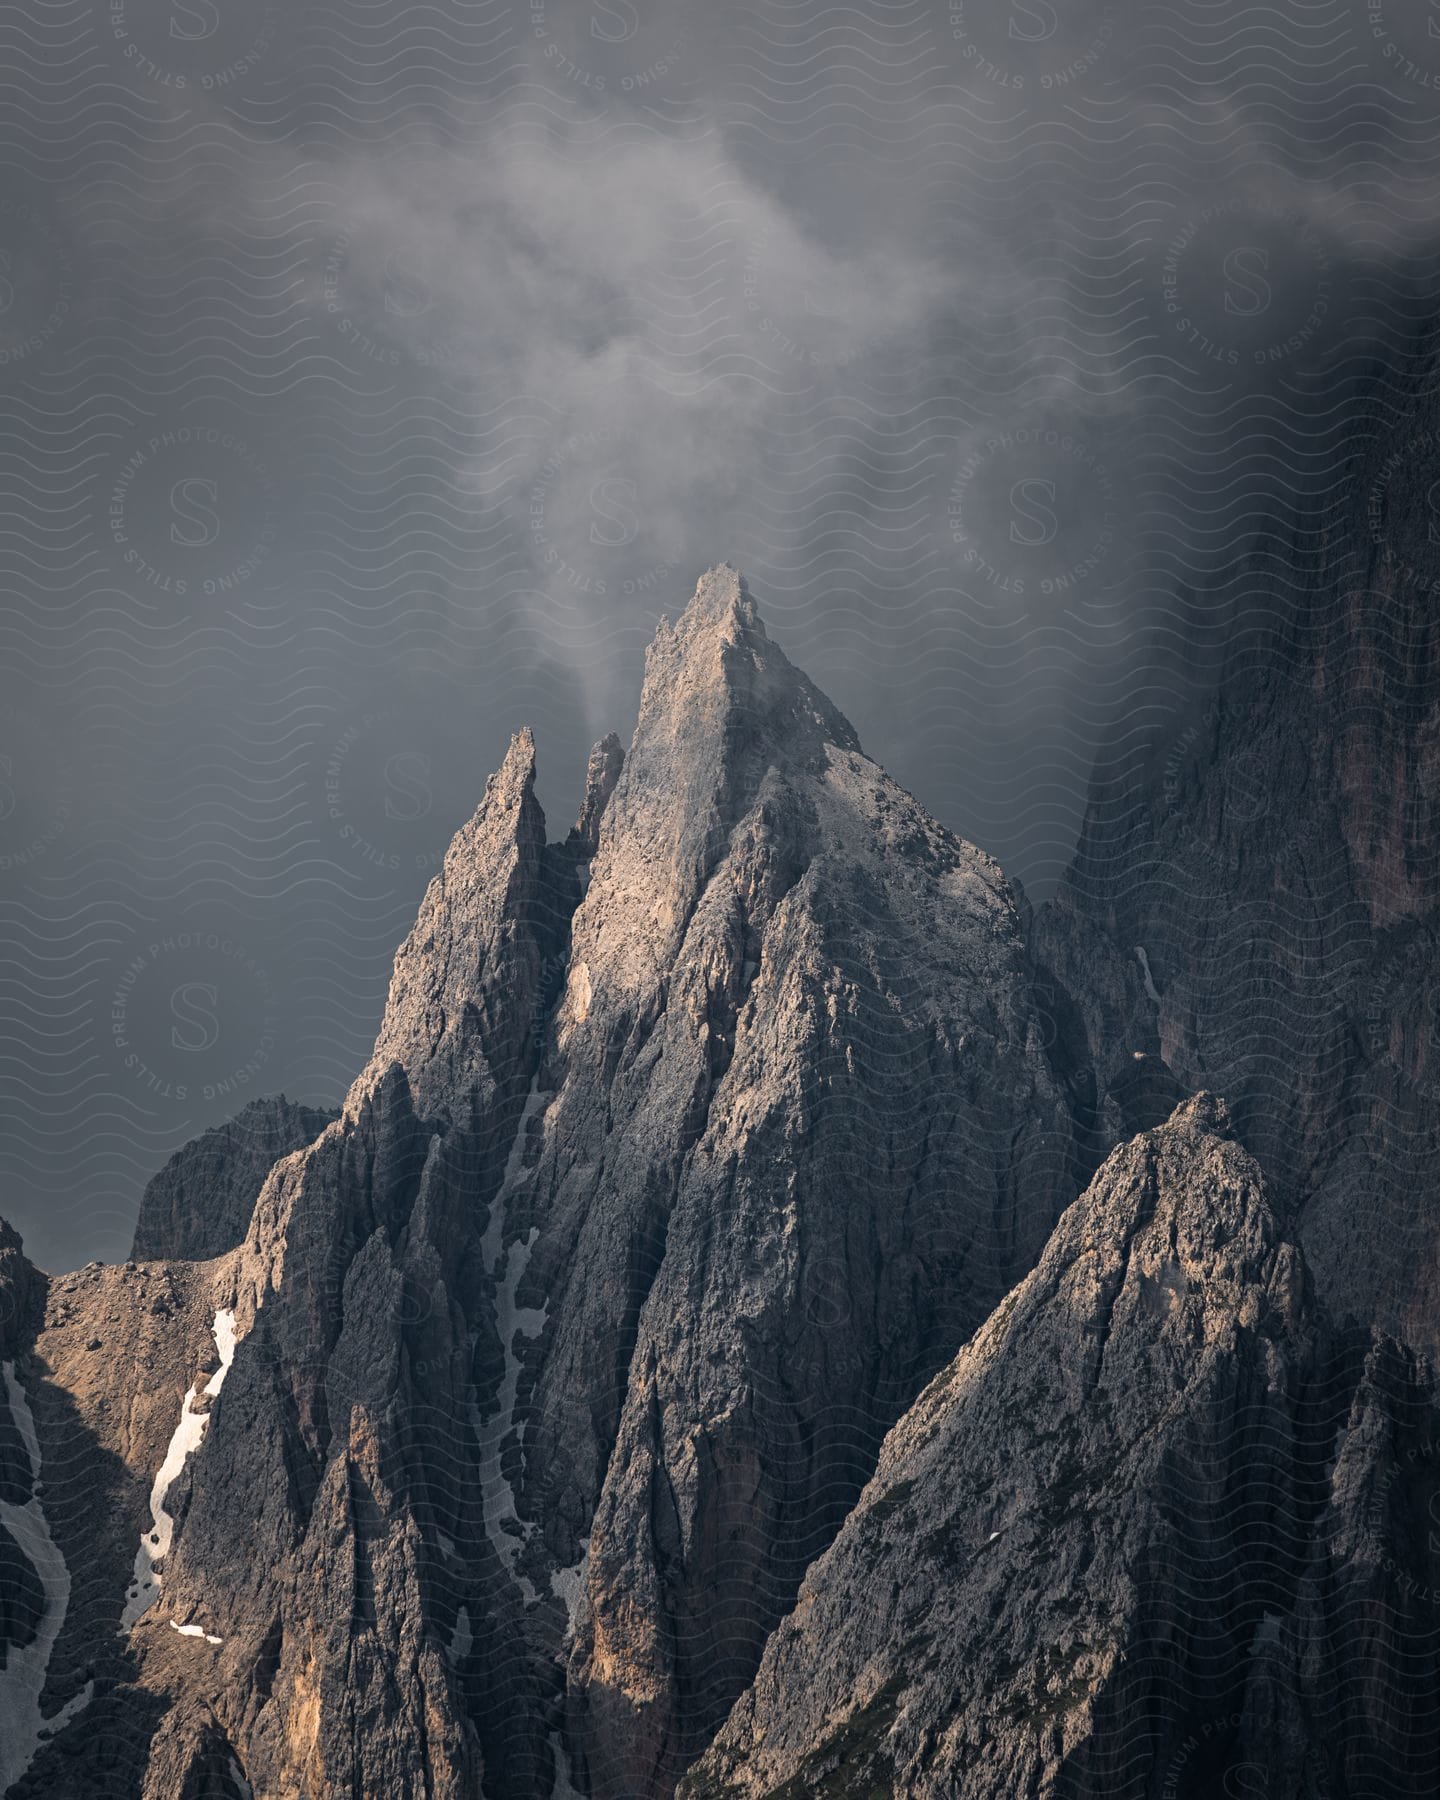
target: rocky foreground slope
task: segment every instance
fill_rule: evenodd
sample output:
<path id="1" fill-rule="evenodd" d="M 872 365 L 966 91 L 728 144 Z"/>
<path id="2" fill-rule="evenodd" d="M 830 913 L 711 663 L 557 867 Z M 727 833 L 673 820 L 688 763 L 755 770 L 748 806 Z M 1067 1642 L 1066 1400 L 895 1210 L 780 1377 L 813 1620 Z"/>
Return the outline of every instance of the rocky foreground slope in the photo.
<path id="1" fill-rule="evenodd" d="M 1389 1287 L 1398 1198 L 1374 1212 L 1359 1086 L 1342 1057 L 1335 1123 L 1322 1105 L 1330 1037 L 1297 1034 L 1295 1099 L 1282 1080 L 1293 993 L 1350 995 L 1310 937 L 1238 951 L 1219 907 L 1166 882 L 1149 811 L 1096 808 L 1067 894 L 1037 922 L 995 863 L 939 826 L 862 751 L 849 724 L 770 639 L 739 576 L 718 568 L 653 643 L 634 738 L 596 745 L 577 824 L 552 840 L 537 796 L 536 746 L 522 732 L 447 855 L 399 954 L 374 1052 L 336 1117 L 265 1101 L 179 1154 L 148 1190 L 132 1262 L 46 1280 L 0 1236 L 0 1701 L 6 1782 L 19 1800 L 195 1796 L 666 1800 L 680 1780 L 704 1795 L 1206 1795 L 1436 1792 L 1432 1538 L 1440 1488 L 1424 1257 Z M 1423 1089 L 1408 991 L 1362 1066 Z M 1236 894 L 1256 891 L 1256 839 L 1206 790 L 1193 832 L 1216 823 Z M 1219 1063 L 1238 1088 L 1238 1136 L 1261 1153 L 1283 1232 L 1218 1100 L 1174 1105 Z M 1345 896 L 1310 856 L 1311 906 L 1350 917 L 1358 854 L 1344 831 Z M 1250 1063 L 1221 979 L 1227 954 L 1270 1060 Z M 1309 842 L 1327 846 L 1334 798 L 1314 780 Z M 1423 1247 L 1438 1215 L 1422 1185 L 1404 1195 Z M 1318 768 L 1332 716 L 1316 703 L 1305 753 Z M 1411 1143 L 1407 1113 L 1380 1140 L 1393 1168 Z M 1313 1221 L 1348 1218 L 1349 1257 Z"/>
<path id="2" fill-rule="evenodd" d="M 1420 1794 L 1440 1784 L 1440 1629 L 1433 1602 L 1440 1555 L 1415 1501 L 1434 1492 L 1432 1469 L 1415 1485 L 1416 1460 L 1434 1456 L 1432 1374 L 1390 1339 L 1332 1328 L 1314 1301 L 1302 1254 L 1279 1234 L 1255 1161 L 1234 1142 L 1224 1104 L 1202 1095 L 1115 1152 L 1058 1225 L 1038 1265 L 890 1434 L 872 1479 L 831 1549 L 810 1568 L 791 1616 L 772 1635 L 755 1682 L 680 1792 L 684 1800 L 777 1796 L 1068 1796 Z"/>

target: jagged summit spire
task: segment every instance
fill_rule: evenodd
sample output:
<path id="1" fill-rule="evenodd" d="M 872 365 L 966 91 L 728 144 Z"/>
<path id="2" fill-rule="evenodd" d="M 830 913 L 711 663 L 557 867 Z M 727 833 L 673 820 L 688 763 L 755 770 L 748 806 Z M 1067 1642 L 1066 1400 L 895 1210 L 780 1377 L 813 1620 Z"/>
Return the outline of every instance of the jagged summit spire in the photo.
<path id="1" fill-rule="evenodd" d="M 687 606 L 673 626 L 663 615 L 647 654 L 638 729 L 630 753 L 633 757 L 657 727 L 669 738 L 723 744 L 728 731 L 746 719 L 749 740 L 767 739 L 783 761 L 783 744 L 813 753 L 822 741 L 858 752 L 859 741 L 849 721 L 769 637 L 745 579 L 732 564 L 722 563 L 703 573 Z"/>
<path id="2" fill-rule="evenodd" d="M 647 659 L 658 650 L 677 646 L 692 652 L 706 644 L 732 645 L 743 644 L 757 650 L 774 648 L 745 579 L 732 564 L 722 563 L 706 571 L 699 579 L 693 594 L 672 626 L 669 615 L 662 613 Z"/>
<path id="3" fill-rule="evenodd" d="M 611 730 L 592 747 L 587 767 L 584 798 L 575 824 L 570 834 L 572 844 L 587 856 L 593 856 L 597 844 L 601 817 L 622 771 L 625 754 L 618 734 Z"/>
<path id="4" fill-rule="evenodd" d="M 487 785 L 487 799 L 492 789 L 498 792 L 518 791 L 533 785 L 536 774 L 536 745 L 532 729 L 527 724 L 514 733 L 500 767 Z"/>
<path id="5" fill-rule="evenodd" d="M 676 624 L 676 633 L 689 636 L 703 630 L 733 626 L 737 633 L 752 633 L 764 641 L 767 636 L 764 625 L 744 577 L 732 564 L 725 562 L 711 568 L 700 577 L 693 595 Z"/>
<path id="6" fill-rule="evenodd" d="M 454 1106 L 469 1107 L 469 1094 L 486 1085 L 494 1034 L 483 1027 L 498 994 L 511 993 L 530 978 L 541 954 L 533 937 L 541 893 L 546 818 L 535 794 L 536 748 L 530 728 L 517 730 L 474 815 L 456 834 L 420 906 L 415 925 L 397 953 L 386 1008 L 371 1060 L 350 1090 L 345 1109 L 352 1117 L 394 1061 L 407 1071 L 417 1108 L 428 1118 L 450 1118 Z"/>

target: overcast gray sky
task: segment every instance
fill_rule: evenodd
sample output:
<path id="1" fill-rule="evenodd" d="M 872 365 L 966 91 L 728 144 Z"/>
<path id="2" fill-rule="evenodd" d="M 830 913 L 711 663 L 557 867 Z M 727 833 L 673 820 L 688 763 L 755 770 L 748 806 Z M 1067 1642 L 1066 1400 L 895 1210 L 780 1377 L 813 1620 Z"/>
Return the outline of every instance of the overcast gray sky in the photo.
<path id="1" fill-rule="evenodd" d="M 1209 0 L 765 0 L 656 6 L 629 0 L 484 0 L 288 5 L 274 0 L 57 0 L 0 26 L 0 379 L 8 402 L 0 556 L 8 580 L 0 653 L 0 910 L 7 948 L 0 1029 L 0 1206 L 46 1267 L 125 1254 L 142 1184 L 174 1147 L 262 1091 L 333 1102 L 366 1055 L 395 947 L 440 856 L 519 724 L 536 729 L 546 810 L 564 830 L 592 739 L 631 726 L 645 641 L 716 560 L 745 570 L 772 632 L 852 717 L 871 755 L 1042 896 L 1069 855 L 1096 746 L 1110 733 L 1180 728 L 1209 653 L 1284 580 L 1284 546 L 1320 531 L 1364 367 L 1397 358 L 1434 285 L 1440 33 L 1419 0 L 1217 6 Z"/>

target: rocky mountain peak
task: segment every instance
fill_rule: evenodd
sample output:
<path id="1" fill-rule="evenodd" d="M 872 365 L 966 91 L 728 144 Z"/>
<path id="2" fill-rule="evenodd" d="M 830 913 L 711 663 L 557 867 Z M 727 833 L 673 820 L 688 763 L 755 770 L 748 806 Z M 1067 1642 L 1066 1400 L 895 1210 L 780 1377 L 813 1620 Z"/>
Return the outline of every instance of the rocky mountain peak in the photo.
<path id="1" fill-rule="evenodd" d="M 1424 1386 L 1390 1354 L 1383 1395 L 1355 1394 L 1360 1364 L 1347 1340 L 1332 1339 L 1309 1291 L 1300 1250 L 1280 1240 L 1256 1163 L 1232 1137 L 1224 1104 L 1205 1093 L 1181 1105 L 1166 1124 L 1119 1147 L 1061 1220 L 1038 1264 L 889 1435 L 872 1480 L 831 1548 L 809 1570 L 791 1615 L 773 1632 L 757 1675 L 708 1753 L 679 1786 L 684 1800 L 903 1793 L 919 1800 L 991 1800 L 1002 1793 L 1112 1800 L 1115 1795 L 1326 1794 L 1309 1767 L 1376 1768 L 1383 1787 L 1430 1755 L 1424 1724 L 1398 1732 L 1350 1700 L 1378 1666 L 1390 1682 L 1428 1645 L 1433 1618 L 1408 1627 L 1402 1647 L 1367 1623 L 1371 1575 L 1351 1546 L 1366 1527 L 1360 1481 L 1336 1473 L 1352 1457 L 1382 1489 L 1391 1480 L 1388 1441 L 1427 1405 Z"/>
<path id="2" fill-rule="evenodd" d="M 926 1800 L 1118 1800 L 1225 1793 L 1438 1792 L 1429 1708 L 1376 1712 L 1373 1693 L 1434 1693 L 1433 1378 L 1405 1349 L 1332 1319 L 1268 1203 L 1259 1168 L 1278 1133 L 1244 1081 L 1250 1025 L 1273 1002 L 1250 917 L 1176 884 L 1154 918 L 1102 888 L 1091 920 L 1078 897 L 1036 922 L 994 861 L 947 830 L 862 751 L 847 720 L 772 641 L 744 581 L 723 565 L 652 642 L 633 742 L 595 745 L 575 826 L 547 843 L 531 733 L 521 731 L 451 846 L 399 953 L 373 1056 L 337 1120 L 269 1100 L 179 1153 L 149 1191 L 136 1244 L 158 1258 L 46 1281 L 0 1228 L 0 1500 L 26 1516 L 0 1520 L 0 1721 L 26 1667 L 35 1762 L 15 1797 L 229 1791 L 657 1800 L 895 1793 Z M 1221 921 L 1247 934 L 1185 981 L 1185 945 Z M 1366 1016 L 1373 1037 L 1413 964 L 1400 944 Z M 1227 867 L 1208 843 L 1149 872 Z M 130 1604 L 137 1545 L 156 1581 L 138 1617 Z M 1347 1180 L 1335 1198 L 1363 1226 L 1371 1195 Z M 1234 866 L 1273 876 L 1246 836 Z M 1211 1054 L 1218 1020 L 1234 1015 L 1228 1058 Z M 1214 802 L 1220 847 L 1239 809 Z M 1265 1065 L 1293 1084 L 1290 1046 Z M 1335 1780 L 1309 1781 L 1310 1746 Z"/>
<path id="3" fill-rule="evenodd" d="M 244 1241 L 258 1195 L 271 1169 L 282 1158 L 312 1142 L 336 1115 L 332 1112 L 291 1103 L 282 1095 L 256 1098 L 231 1120 L 181 1147 L 146 1186 L 138 1215 L 131 1255 L 137 1262 L 171 1258 L 201 1262 L 223 1254 Z"/>
<path id="4" fill-rule="evenodd" d="M 587 767 L 584 797 L 578 817 L 570 835 L 570 844 L 576 854 L 586 858 L 593 857 L 598 845 L 600 821 L 623 768 L 624 751 L 617 733 L 611 731 L 592 748 Z"/>
<path id="5" fill-rule="evenodd" d="M 1171 1131 L 1192 1131 L 1209 1134 L 1224 1138 L 1232 1138 L 1236 1135 L 1233 1118 L 1228 1104 L 1221 1096 L 1202 1090 L 1180 1102 L 1174 1110 L 1166 1128 Z"/>
<path id="6" fill-rule="evenodd" d="M 582 985 L 568 1000 L 561 1026 L 567 1029 L 602 975 L 614 992 L 652 993 L 673 958 L 701 893 L 723 860 L 739 823 L 750 816 L 770 866 L 813 829 L 812 788 L 836 748 L 859 754 L 858 739 L 846 719 L 771 640 L 737 571 L 726 565 L 704 575 L 675 626 L 662 621 L 648 650 L 637 725 L 627 753 L 605 755 L 603 773 L 617 772 L 601 826 L 587 895 L 575 917 L 571 974 Z"/>
<path id="7" fill-rule="evenodd" d="M 533 735 L 527 727 L 515 734 L 474 815 L 453 838 L 439 874 L 430 882 L 413 929 L 396 956 L 385 1013 L 370 1063 L 349 1092 L 345 1112 L 353 1116 L 393 1062 L 408 1073 L 413 1104 L 419 1116 L 447 1120 L 473 1107 L 489 1080 L 485 1025 L 488 1008 L 505 1005 L 517 990 L 515 958 L 537 965 L 541 954 L 537 935 L 549 911 L 543 890 L 544 814 L 535 793 L 536 753 Z"/>
<path id="8" fill-rule="evenodd" d="M 745 578 L 731 563 L 725 562 L 711 568 L 700 577 L 694 594 L 682 612 L 675 628 L 677 632 L 693 634 L 704 630 L 731 629 L 738 635 L 748 632 L 765 637 L 765 629 Z M 660 631 L 669 631 L 668 620 L 662 615 Z"/>
<path id="9" fill-rule="evenodd" d="M 812 757 L 824 741 L 857 753 L 861 747 L 852 726 L 770 638 L 743 578 L 725 563 L 702 576 L 690 602 L 673 628 L 663 618 L 647 654 L 639 720 L 630 756 L 645 759 L 635 779 L 656 771 L 655 758 L 680 752 L 706 775 L 763 748 L 774 753 Z"/>
<path id="10" fill-rule="evenodd" d="M 837 1526 L 885 1427 L 1028 1264 L 1072 1188 L 1070 1119 L 1044 1058 L 1016 897 L 991 861 L 942 827 L 862 752 L 851 724 L 771 639 L 738 573 L 726 566 L 707 573 L 678 622 L 661 626 L 648 653 L 638 724 L 598 832 L 598 846 L 565 949 L 565 979 L 506 1189 L 506 1235 L 521 1245 L 515 1307 L 547 1321 L 516 1371 L 518 1572 L 540 1594 L 558 1580 L 586 1596 L 569 1641 L 567 1721 L 595 1793 L 660 1794 L 724 1716 L 809 1557 Z M 825 1431 L 797 1458 L 810 1398 L 824 1393 Z M 634 1593 L 664 1593 L 665 1608 L 635 1607 Z M 653 1494 L 673 1496 L 657 1524 Z"/>
<path id="11" fill-rule="evenodd" d="M 0 1218 L 0 1360 L 10 1360 L 32 1332 L 38 1310 L 43 1308 L 46 1279 L 25 1256 L 20 1236 L 5 1219 Z"/>
<path id="12" fill-rule="evenodd" d="M 1266 1285 L 1273 1273 L 1278 1231 L 1255 1161 L 1236 1139 L 1227 1103 L 1203 1091 L 1182 1102 L 1165 1124 L 1113 1150 L 1088 1190 L 1061 1218 L 1032 1280 L 1042 1285 L 1047 1271 L 1058 1284 L 1073 1278 L 1073 1270 L 1087 1261 L 1110 1273 L 1142 1301 L 1159 1296 L 1165 1311 L 1184 1315 L 1192 1295 L 1205 1294 L 1212 1309 L 1249 1287 Z"/>

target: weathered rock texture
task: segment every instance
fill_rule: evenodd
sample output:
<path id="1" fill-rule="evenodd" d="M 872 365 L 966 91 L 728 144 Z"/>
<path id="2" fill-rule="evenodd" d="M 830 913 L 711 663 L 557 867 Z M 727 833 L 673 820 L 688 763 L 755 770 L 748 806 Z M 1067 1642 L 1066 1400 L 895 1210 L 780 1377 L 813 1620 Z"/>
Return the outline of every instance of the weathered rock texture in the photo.
<path id="1" fill-rule="evenodd" d="M 152 1731 L 166 1704 L 160 1691 L 140 1684 L 134 1646 L 118 1631 L 141 1535 L 151 1529 L 150 1493 L 188 1392 L 218 1365 L 211 1325 L 225 1287 L 225 1265 L 129 1264 L 105 1267 L 98 1264 L 39 1283 L 40 1308 L 29 1311 L 24 1336 L 10 1341 L 8 1361 L 30 1417 L 40 1469 L 35 1477 L 3 1390 L 0 1395 L 0 1500 L 37 1503 L 68 1580 L 68 1590 L 51 1576 L 21 1608 L 33 1629 L 53 1607 L 59 1615 L 39 1703 L 43 1719 L 58 1722 L 53 1746 L 42 1744 L 13 1792 L 17 1800 L 68 1800 L 139 1791 Z M 193 1655 L 192 1644 L 167 1631 L 175 1644 Z"/>
<path id="2" fill-rule="evenodd" d="M 334 1119 L 268 1101 L 179 1155 L 149 1190 L 136 1242 L 156 1258 L 44 1282 L 0 1228 L 0 1349 L 34 1421 L 46 1517 L 71 1585 L 62 1621 L 13 1533 L 0 1534 L 0 1646 L 53 1641 L 38 1707 L 49 1728 L 14 1792 L 22 1799 L 253 1793 L 257 1800 L 551 1800 L 663 1800 L 723 1727 L 694 1791 L 1200 1796 L 1248 1757 L 1282 1795 L 1432 1792 L 1429 1505 L 1437 1485 L 1425 1347 L 1434 1337 L 1430 1085 L 1433 630 L 1397 576 L 1378 625 L 1338 576 L 1329 636 L 1282 631 L 1214 717 L 1216 761 L 1274 754 L 1298 847 L 1277 861 L 1260 819 L 1195 777 L 1199 733 L 1157 789 L 1113 808 L 1102 783 L 1072 883 L 1038 923 L 992 861 L 939 826 L 861 750 L 848 723 L 771 641 L 739 576 L 718 568 L 651 647 L 634 741 L 596 745 L 577 824 L 548 843 L 530 734 L 521 733 L 446 857 L 398 957 L 374 1053 Z M 1164 1123 L 1183 1092 L 1224 1082 L 1345 1326 L 1312 1299 L 1217 1103 L 1197 1102 L 1127 1147 L 1049 1235 L 1113 1142 Z M 121 1617 L 157 1474 L 186 1415 L 197 1442 L 163 1494 L 174 1537 L 150 1608 Z M 0 1477 L 28 1509 L 40 1492 L 11 1405 L 0 1405 Z M 1374 975 L 1360 1032 L 1352 947 Z"/>
<path id="3" fill-rule="evenodd" d="M 254 1100 L 228 1123 L 210 1130 L 180 1149 L 148 1184 L 141 1202 L 132 1249 L 134 1260 L 178 1259 L 202 1262 L 233 1249 L 244 1240 L 261 1187 L 276 1161 L 313 1141 L 336 1114 L 292 1103 L 279 1096 Z"/>
<path id="4" fill-rule="evenodd" d="M 584 1598 L 570 1648 L 567 1737 L 597 1794 L 663 1792 L 719 1724 L 809 1562 L 839 1527 L 891 1421 L 1036 1254 L 1072 1187 L 1070 1113 L 1048 1065 L 1026 971 L 1020 908 L 996 865 L 940 828 L 860 750 L 851 727 L 771 642 L 739 577 L 723 568 L 704 578 L 686 615 L 651 646 L 637 732 L 602 823 L 511 1209 L 515 1230 L 536 1229 L 520 1300 L 549 1309 L 522 1384 L 523 1516 L 536 1530 L 523 1563 L 542 1590 L 559 1565 L 577 1565 Z"/>
<path id="5" fill-rule="evenodd" d="M 1128 1796 L 1422 1794 L 1440 1784 L 1440 1732 L 1432 1695 L 1440 1664 L 1433 1600 L 1440 1558 L 1415 1527 L 1415 1455 L 1435 1456 L 1431 1378 L 1391 1341 L 1332 1331 L 1311 1300 L 1302 1254 L 1279 1236 L 1254 1160 L 1231 1139 L 1224 1106 L 1203 1095 L 1115 1153 L 1059 1225 L 1038 1265 L 893 1431 L 863 1497 L 769 1642 L 757 1679 L 698 1768 L 680 1784 L 683 1800 L 904 1794 L 920 1800 L 1021 1795 L 1126 1800 Z"/>
<path id="6" fill-rule="evenodd" d="M 888 1427 L 1036 1255 L 1078 1177 L 1071 1102 L 1050 1066 L 1025 958 L 1023 909 L 993 862 L 941 829 L 861 751 L 847 722 L 770 641 L 738 576 L 727 567 L 706 577 L 682 619 L 656 637 L 633 746 L 597 745 L 579 820 L 564 841 L 547 845 L 529 734 L 522 734 L 451 850 L 399 955 L 373 1057 L 332 1123 L 273 1106 L 179 1157 L 148 1196 L 141 1245 L 214 1256 L 80 1276 L 39 1343 L 84 1402 L 77 1428 L 115 1459 L 116 1529 L 101 1558 L 115 1615 L 124 1591 L 112 1583 L 173 1421 L 217 1311 L 233 1312 L 239 1343 L 198 1450 L 171 1486 L 175 1533 L 159 1600 L 123 1638 L 110 1678 L 145 1716 L 149 1783 L 185 1787 L 234 1762 L 257 1794 L 549 1795 L 561 1746 L 592 1792 L 665 1793 L 741 1692 L 807 1565 L 841 1525 Z M 109 1390 L 137 1386 L 147 1293 L 166 1283 L 189 1288 L 154 1409 L 118 1426 Z M 263 1160 L 271 1162 L 238 1247 L 229 1248 Z M 93 1368 L 63 1331 L 101 1337 Z"/>
<path id="7" fill-rule="evenodd" d="M 29 1343 L 43 1311 L 46 1285 L 46 1279 L 25 1257 L 20 1237 L 4 1220 L 0 1218 L 0 1361 L 12 1360 Z"/>
<path id="8" fill-rule="evenodd" d="M 1306 1250 L 1322 1293 L 1338 1310 L 1387 1328 L 1432 1353 L 1440 1348 L 1440 585 L 1431 494 L 1440 435 L 1440 362 L 1431 351 L 1412 373 L 1404 409 L 1385 404 L 1373 432 L 1355 443 L 1318 553 L 1304 545 L 1272 560 L 1249 585 L 1218 686 L 1185 720 L 1101 766 L 1080 845 L 1063 893 L 1038 919 L 1037 954 L 1077 1009 L 1080 1060 L 1100 1066 L 1105 1130 L 1134 1128 L 1133 1096 L 1167 1072 L 1181 1092 L 1204 1084 L 1224 1094 Z"/>
<path id="9" fill-rule="evenodd" d="M 500 1358 L 482 1239 L 538 1052 L 544 972 L 579 888 L 573 862 L 547 855 L 530 736 L 522 734 L 450 851 L 399 954 L 373 1059 L 349 1092 L 341 1119 L 271 1173 L 236 1264 L 236 1310 L 242 1341 L 193 1479 L 190 1511 L 172 1561 L 175 1604 L 202 1609 L 226 1643 L 205 1699 L 260 1793 L 352 1792 L 446 1796 L 476 1793 L 485 1756 L 465 1688 L 468 1677 L 500 1679 L 519 1606 L 493 1594 L 498 1571 L 482 1526 L 483 1489 L 473 1414 Z M 457 1624 L 462 1605 L 475 1622 L 462 1651 Z"/>
<path id="10" fill-rule="evenodd" d="M 91 1505 L 115 1495 L 102 1527 L 74 1544 L 72 1565 L 98 1571 L 91 1639 L 109 1651 L 104 1683 L 128 1688 L 129 1745 L 110 1748 L 119 1777 L 144 1769 L 153 1792 L 177 1791 L 233 1760 L 258 1795 L 476 1794 L 483 1760 L 455 1628 L 459 1604 L 470 1597 L 480 1679 L 487 1645 L 516 1630 L 507 1596 L 485 1593 L 496 1573 L 480 1521 L 472 1405 L 500 1359 L 480 1241 L 539 1045 L 537 1014 L 544 957 L 578 891 L 577 848 L 547 859 L 529 736 L 519 738 L 448 857 L 400 954 L 374 1060 L 353 1086 L 341 1117 L 277 1164 L 261 1190 L 242 1247 L 216 1261 L 93 1269 L 51 1287 L 51 1313 L 34 1353 L 78 1418 L 47 1420 L 36 1406 L 47 1455 L 105 1449 L 114 1466 L 91 1474 Z M 203 1437 L 168 1493 L 176 1528 L 159 1601 L 115 1645 L 129 1562 L 148 1514 L 148 1492 L 218 1311 L 234 1312 L 240 1345 Z M 95 1765 L 78 1723 L 36 1759 L 37 1791 L 62 1792 L 70 1764 Z M 172 1289 L 185 1283 L 204 1286 L 203 1303 L 181 1308 Z"/>

